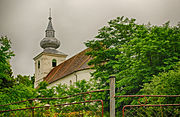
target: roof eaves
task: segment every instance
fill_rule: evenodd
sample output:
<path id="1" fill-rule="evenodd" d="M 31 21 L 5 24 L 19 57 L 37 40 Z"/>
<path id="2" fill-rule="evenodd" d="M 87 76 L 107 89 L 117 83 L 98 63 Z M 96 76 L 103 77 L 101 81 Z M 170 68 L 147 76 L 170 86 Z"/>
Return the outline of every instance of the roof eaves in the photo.
<path id="1" fill-rule="evenodd" d="M 49 82 L 49 84 L 50 84 L 59 80 L 62 79 L 67 76 L 75 73 L 76 72 L 84 70 L 90 69 L 92 68 L 83 68 L 85 69 L 80 69 L 72 72 L 72 73 L 67 74 L 64 76 L 55 80 Z"/>

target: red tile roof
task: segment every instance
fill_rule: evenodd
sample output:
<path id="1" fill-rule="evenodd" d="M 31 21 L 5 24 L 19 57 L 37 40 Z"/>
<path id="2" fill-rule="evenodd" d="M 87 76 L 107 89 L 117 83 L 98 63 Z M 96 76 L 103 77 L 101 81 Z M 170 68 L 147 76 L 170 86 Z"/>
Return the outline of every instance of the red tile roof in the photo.
<path id="1" fill-rule="evenodd" d="M 74 56 L 60 64 L 51 70 L 48 75 L 43 79 L 49 83 L 49 84 L 56 81 L 60 79 L 77 71 L 90 68 L 91 67 L 86 64 L 91 60 L 91 57 L 84 54 L 91 49 L 88 48 L 86 49 L 83 51 Z"/>

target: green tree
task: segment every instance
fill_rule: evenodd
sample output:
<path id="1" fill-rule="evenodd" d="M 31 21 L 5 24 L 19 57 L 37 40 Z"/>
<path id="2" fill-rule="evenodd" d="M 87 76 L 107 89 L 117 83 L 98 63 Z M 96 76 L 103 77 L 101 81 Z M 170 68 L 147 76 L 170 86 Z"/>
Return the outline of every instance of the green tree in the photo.
<path id="1" fill-rule="evenodd" d="M 134 19 L 130 19 L 122 17 L 119 17 L 115 19 L 108 22 L 108 26 L 105 26 L 99 30 L 98 34 L 95 40 L 92 40 L 85 43 L 87 47 L 91 48 L 91 51 L 86 54 L 89 55 L 93 58 L 89 63 L 95 70 L 93 74 L 94 78 L 97 88 L 109 88 L 108 83 L 109 85 L 109 75 L 116 75 L 116 94 L 118 95 L 135 94 L 139 94 L 139 90 L 142 88 L 143 84 L 151 82 L 152 77 L 160 72 L 165 72 L 173 68 L 174 65 L 179 61 L 180 55 L 180 25 L 174 26 L 169 26 L 169 21 L 161 26 L 153 26 L 149 24 L 147 25 L 141 24 L 137 24 Z M 132 101 L 126 99 L 127 104 Z M 124 98 L 118 101 L 121 102 L 125 100 Z M 119 105 L 122 103 L 118 103 Z"/>
<path id="2" fill-rule="evenodd" d="M 178 63 L 173 70 L 170 70 L 166 72 L 162 72 L 157 75 L 154 75 L 150 83 L 145 83 L 140 91 L 141 93 L 149 95 L 179 95 L 180 93 L 180 63 Z M 180 97 L 151 97 L 147 98 L 149 104 L 178 104 L 180 101 Z M 167 116 L 178 116 L 179 114 L 179 109 L 175 107 L 165 107 L 163 110 L 163 114 Z M 138 111 L 143 113 L 144 112 L 150 116 L 153 116 L 153 113 L 155 113 L 158 115 L 159 112 L 159 115 L 162 114 L 162 108 L 147 108 L 145 112 L 144 109 L 145 108 L 139 108 L 139 110 Z M 136 103 L 137 105 L 137 101 L 132 102 L 135 104 Z"/>
<path id="3" fill-rule="evenodd" d="M 75 82 L 71 85 L 69 86 L 68 86 L 65 84 L 61 85 L 63 84 L 59 84 L 58 86 L 52 88 L 55 88 L 57 93 L 58 98 L 59 97 L 63 97 L 76 94 L 78 93 L 87 92 L 92 90 L 95 88 L 91 85 L 93 84 L 89 81 L 83 80 Z"/>
<path id="4" fill-rule="evenodd" d="M 0 92 L 0 105 L 6 104 L 10 104 L 11 103 L 25 100 L 30 99 L 37 97 L 38 93 L 37 95 L 36 89 L 33 88 L 25 85 L 21 83 L 17 85 L 13 85 L 12 87 L 6 88 L 3 89 L 3 92 Z M 20 104 L 12 105 L 1 107 L 0 106 L 0 110 L 3 110 L 22 108 L 27 106 L 26 103 L 22 103 Z"/>
<path id="5" fill-rule="evenodd" d="M 32 77 L 31 75 L 31 81 L 33 85 L 34 88 L 35 77 L 35 73 Z"/>
<path id="6" fill-rule="evenodd" d="M 151 95 L 179 95 L 180 93 L 180 89 L 179 91 L 180 87 L 180 61 L 177 65 L 173 70 L 169 70 L 168 72 L 164 72 L 160 73 L 152 78 L 150 83 L 146 83 L 144 84 L 142 90 L 141 88 L 141 92 L 144 94 Z M 163 98 L 163 100 L 160 100 L 162 104 L 163 103 L 168 103 L 174 99 L 173 101 L 175 101 L 175 99 L 179 99 L 179 98 L 170 98 L 172 99 L 170 100 L 167 100 L 167 98 Z M 176 101 L 178 103 L 179 101 L 180 100 Z M 174 102 L 170 102 L 172 103 L 176 103 Z"/>
<path id="7" fill-rule="evenodd" d="M 45 81 L 41 81 L 43 82 L 40 82 L 39 86 L 37 90 L 37 91 L 39 94 L 38 98 L 39 96 L 39 98 L 42 97 L 46 98 L 50 97 L 54 97 L 55 95 L 55 89 L 53 88 L 47 88 L 48 84 L 49 83 Z"/>
<path id="8" fill-rule="evenodd" d="M 12 87 L 14 83 L 14 80 L 12 76 L 12 72 L 11 67 L 9 63 L 9 59 L 10 60 L 13 55 L 14 57 L 13 51 L 11 51 L 11 47 L 10 43 L 11 44 L 10 40 L 6 37 L 1 37 L 0 40 L 0 90 L 4 89 L 2 88 Z"/>
<path id="9" fill-rule="evenodd" d="M 32 86 L 32 83 L 29 76 L 25 76 L 19 75 L 15 78 L 12 76 L 12 72 L 11 67 L 9 61 L 10 60 L 12 56 L 14 56 L 13 52 L 11 49 L 11 44 L 10 40 L 6 37 L 1 37 L 0 40 L 0 101 L 0 105 L 24 100 L 37 97 L 37 95 L 36 88 L 35 90 Z M 7 109 L 13 109 L 16 105 L 14 106 L 8 106 Z M 1 109 L 7 108 L 5 107 L 1 107 Z M 26 106 L 25 103 L 24 106 Z M 23 107 L 22 104 L 21 106 Z"/>
<path id="10" fill-rule="evenodd" d="M 21 84 L 21 83 L 27 86 L 29 86 L 33 87 L 33 81 L 31 81 L 31 77 L 30 76 L 26 76 L 25 74 L 25 76 L 19 75 L 17 75 L 16 79 L 15 77 L 16 84 Z"/>
<path id="11" fill-rule="evenodd" d="M 0 105 L 2 104 L 6 104 L 15 102 L 29 99 L 34 98 L 36 98 L 38 96 L 37 91 L 38 90 L 34 89 L 32 82 L 30 79 L 30 76 L 26 76 L 18 75 L 17 76 L 14 80 L 15 81 L 12 87 L 3 88 L 2 92 L 1 90 L 0 93 Z M 14 109 L 19 107 L 15 105 L 13 106 L 6 106 L 6 109 Z M 27 104 L 23 103 L 18 106 L 20 107 L 25 107 L 26 105 Z M 4 108 L 3 106 L 2 110 Z"/>

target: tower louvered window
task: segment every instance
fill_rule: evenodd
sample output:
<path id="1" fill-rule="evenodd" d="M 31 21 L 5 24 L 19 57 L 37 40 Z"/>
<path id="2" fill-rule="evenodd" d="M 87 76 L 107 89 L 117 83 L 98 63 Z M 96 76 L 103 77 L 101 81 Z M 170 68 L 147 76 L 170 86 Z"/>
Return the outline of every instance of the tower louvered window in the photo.
<path id="1" fill-rule="evenodd" d="M 40 61 L 38 61 L 38 69 L 40 69 Z"/>
<path id="2" fill-rule="evenodd" d="M 56 59 L 53 59 L 52 62 L 52 67 L 54 67 L 58 64 L 57 63 Z"/>

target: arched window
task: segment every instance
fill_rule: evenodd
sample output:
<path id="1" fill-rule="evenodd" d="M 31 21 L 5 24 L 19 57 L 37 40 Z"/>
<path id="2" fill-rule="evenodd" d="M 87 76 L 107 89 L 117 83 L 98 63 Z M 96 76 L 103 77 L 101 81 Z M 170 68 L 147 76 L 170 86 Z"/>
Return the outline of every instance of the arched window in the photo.
<path id="1" fill-rule="evenodd" d="M 52 62 L 52 67 L 54 67 L 58 64 L 57 63 L 56 59 L 53 59 Z"/>
<path id="2" fill-rule="evenodd" d="M 40 61 L 38 61 L 38 70 L 40 67 Z"/>

